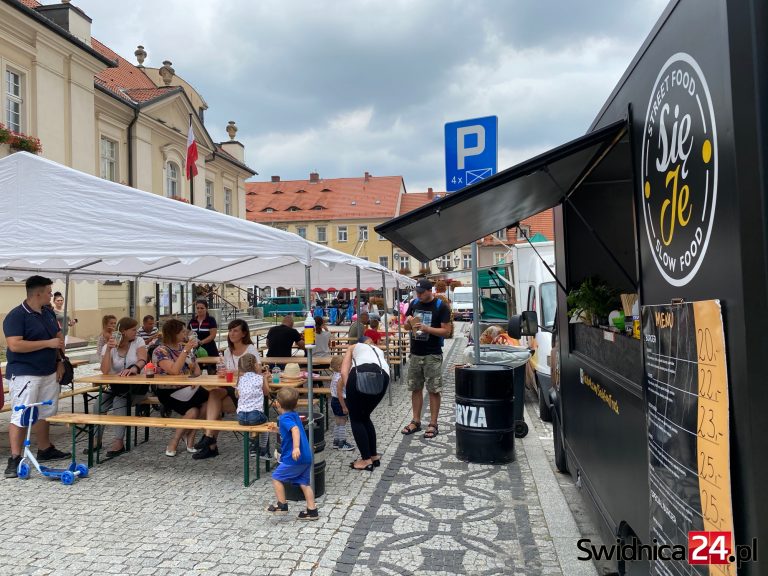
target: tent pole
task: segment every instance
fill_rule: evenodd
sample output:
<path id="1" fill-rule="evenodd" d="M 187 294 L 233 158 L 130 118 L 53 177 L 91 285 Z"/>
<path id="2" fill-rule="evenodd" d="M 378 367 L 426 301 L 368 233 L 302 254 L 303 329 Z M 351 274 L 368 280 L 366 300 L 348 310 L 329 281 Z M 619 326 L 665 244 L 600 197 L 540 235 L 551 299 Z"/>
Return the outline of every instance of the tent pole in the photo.
<path id="1" fill-rule="evenodd" d="M 313 398 L 313 375 L 312 356 L 314 345 L 305 346 L 305 352 L 307 359 L 307 381 L 308 403 L 308 440 L 312 457 L 312 463 L 310 469 L 310 486 L 314 492 L 315 486 L 314 463 L 314 431 Z M 311 279 L 311 265 L 305 266 L 305 294 L 307 298 L 307 303 L 309 306 L 309 299 Z"/>
<path id="2" fill-rule="evenodd" d="M 473 319 L 472 334 L 474 342 L 474 346 L 475 364 L 480 365 L 480 332 L 479 327 L 481 306 L 478 267 L 478 251 L 477 242 L 472 242 L 471 249 L 471 254 L 472 258 L 471 269 L 473 289 Z"/>
<path id="3" fill-rule="evenodd" d="M 396 283 L 396 290 L 393 305 L 394 303 L 393 310 L 396 315 L 396 324 L 398 332 L 398 353 L 400 362 L 398 372 L 399 379 L 402 379 L 402 373 L 404 365 L 403 360 L 403 349 L 401 319 L 400 309 L 399 286 L 399 279 Z"/>
<path id="4" fill-rule="evenodd" d="M 361 313 L 360 282 L 360 268 L 356 266 L 356 297 L 357 303 L 356 310 L 357 322 L 356 320 L 357 330 L 357 335 L 359 339 L 363 335 L 361 331 L 361 321 L 360 317 Z"/>
<path id="5" fill-rule="evenodd" d="M 386 284 L 386 278 L 385 273 L 386 272 L 382 271 L 382 285 L 383 305 L 383 309 L 385 315 L 387 311 Z M 389 350 L 389 328 L 386 322 L 384 326 L 385 334 L 385 358 L 388 364 Z M 392 393 L 391 391 L 392 387 L 390 382 L 390 386 L 388 386 L 388 405 L 392 407 Z M 391 373 L 391 367 L 389 372 Z M 391 374 L 390 375 L 390 379 L 391 381 Z"/>

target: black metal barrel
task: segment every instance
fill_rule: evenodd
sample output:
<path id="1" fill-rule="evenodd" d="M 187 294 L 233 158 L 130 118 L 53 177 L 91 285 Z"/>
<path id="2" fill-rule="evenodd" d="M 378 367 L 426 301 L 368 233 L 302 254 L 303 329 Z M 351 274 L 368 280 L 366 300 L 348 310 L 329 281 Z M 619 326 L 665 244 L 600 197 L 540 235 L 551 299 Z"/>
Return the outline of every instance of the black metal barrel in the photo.
<path id="1" fill-rule="evenodd" d="M 514 461 L 515 416 L 514 411 L 514 368 L 501 365 L 478 365 L 467 367 L 459 367 L 455 368 L 456 455 L 459 460 L 475 463 L 490 464 L 500 464 Z"/>
<path id="2" fill-rule="evenodd" d="M 314 493 L 316 498 L 324 495 L 325 489 L 325 473 L 326 467 L 325 454 L 325 435 L 324 414 L 318 411 L 313 411 L 314 429 Z M 301 501 L 305 499 L 299 486 L 292 484 L 285 484 L 286 496 L 287 500 L 296 501 Z M 305 432 L 309 437 L 308 423 L 305 422 L 304 427 Z M 299 411 L 299 415 L 306 418 L 308 412 L 304 411 Z"/>

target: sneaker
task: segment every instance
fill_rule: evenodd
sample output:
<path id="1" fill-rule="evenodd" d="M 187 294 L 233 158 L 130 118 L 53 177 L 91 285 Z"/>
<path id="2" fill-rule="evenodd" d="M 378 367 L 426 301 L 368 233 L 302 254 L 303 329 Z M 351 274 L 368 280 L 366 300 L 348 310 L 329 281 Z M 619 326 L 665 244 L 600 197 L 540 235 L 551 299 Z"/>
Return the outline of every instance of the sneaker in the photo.
<path id="1" fill-rule="evenodd" d="M 286 501 L 282 503 L 278 502 L 275 504 L 270 504 L 265 510 L 271 513 L 284 513 L 288 512 L 288 505 Z"/>
<path id="2" fill-rule="evenodd" d="M 334 439 L 332 448 L 335 450 L 337 450 L 341 448 L 341 444 L 336 440 L 335 441 Z"/>
<path id="3" fill-rule="evenodd" d="M 201 449 L 191 456 L 194 459 L 205 459 L 218 456 L 219 452 L 218 447 L 211 448 L 207 443 L 204 448 Z"/>
<path id="4" fill-rule="evenodd" d="M 40 462 L 65 459 L 71 457 L 71 452 L 63 452 L 55 448 L 55 446 L 51 445 L 47 449 L 43 450 L 38 450 L 37 455 L 37 460 Z"/>
<path id="5" fill-rule="evenodd" d="M 8 463 L 5 472 L 5 478 L 16 478 L 18 474 L 17 472 L 18 468 L 21 461 L 21 456 L 12 456 L 8 458 Z"/>
<path id="6" fill-rule="evenodd" d="M 319 520 L 318 510 L 317 508 L 313 509 L 307 509 L 298 514 L 298 519 L 303 520 Z"/>
<path id="7" fill-rule="evenodd" d="M 265 461 L 270 462 L 274 459 L 272 455 L 267 447 L 266 447 L 262 449 L 261 449 L 259 454 L 260 458 L 260 459 Z"/>
<path id="8" fill-rule="evenodd" d="M 249 454 L 253 456 L 260 454 L 261 450 L 258 440 L 252 439 L 249 443 Z"/>
<path id="9" fill-rule="evenodd" d="M 345 451 L 350 451 L 355 450 L 355 447 L 345 440 L 343 443 L 338 446 L 338 449 Z"/>

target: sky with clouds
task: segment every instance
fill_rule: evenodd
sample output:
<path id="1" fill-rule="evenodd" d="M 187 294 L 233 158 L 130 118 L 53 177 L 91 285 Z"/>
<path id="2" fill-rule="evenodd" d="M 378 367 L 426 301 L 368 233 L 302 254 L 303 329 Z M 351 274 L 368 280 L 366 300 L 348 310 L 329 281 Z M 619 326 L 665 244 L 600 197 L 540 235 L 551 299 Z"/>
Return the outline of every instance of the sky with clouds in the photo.
<path id="1" fill-rule="evenodd" d="M 175 72 L 196 87 L 208 104 L 205 124 L 215 141 L 227 140 L 226 121 L 236 120 L 239 130 L 237 137 L 246 147 L 246 162 L 260 174 L 255 180 L 267 180 L 274 174 L 285 180 L 306 179 L 311 170 L 326 178 L 362 176 L 366 170 L 374 175 L 402 175 L 409 192 L 445 189 L 444 123 L 496 114 L 499 127 L 499 169 L 503 169 L 584 133 L 664 9 L 667 0 L 226 0 L 74 0 L 93 20 L 91 34 L 130 61 L 139 43 L 149 52 L 145 65 L 156 67 L 171 59 Z"/>

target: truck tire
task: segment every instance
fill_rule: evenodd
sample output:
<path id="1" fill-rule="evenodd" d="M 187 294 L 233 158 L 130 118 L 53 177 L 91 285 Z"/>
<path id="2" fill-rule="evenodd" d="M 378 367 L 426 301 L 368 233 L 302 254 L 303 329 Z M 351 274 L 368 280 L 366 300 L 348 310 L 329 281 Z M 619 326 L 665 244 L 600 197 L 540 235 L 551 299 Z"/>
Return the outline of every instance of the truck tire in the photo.
<path id="1" fill-rule="evenodd" d="M 548 422 L 552 422 L 552 417 L 551 413 L 550 408 L 545 397 L 539 381 L 538 377 L 535 377 L 536 388 L 538 397 L 539 411 L 539 416 L 542 421 Z"/>
<path id="2" fill-rule="evenodd" d="M 552 410 L 553 437 L 554 441 L 554 452 L 555 464 L 558 471 L 562 473 L 568 473 L 567 458 L 564 443 L 564 438 L 561 424 L 560 424 L 556 406 L 553 405 Z"/>

